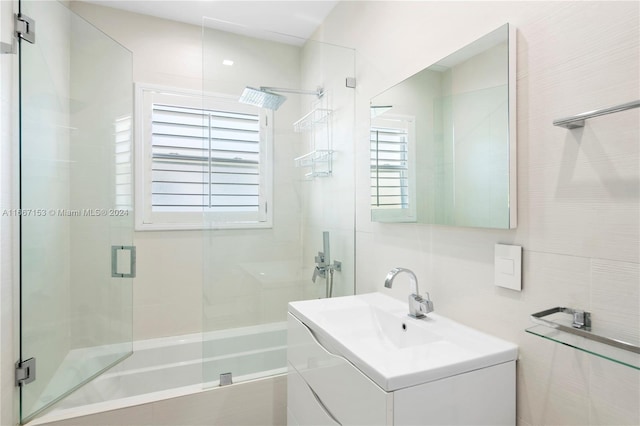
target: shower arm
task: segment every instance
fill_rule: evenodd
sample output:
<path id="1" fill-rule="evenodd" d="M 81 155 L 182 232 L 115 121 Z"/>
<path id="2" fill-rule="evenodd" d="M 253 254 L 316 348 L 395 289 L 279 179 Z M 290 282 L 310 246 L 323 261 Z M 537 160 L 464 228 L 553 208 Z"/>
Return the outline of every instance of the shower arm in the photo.
<path id="1" fill-rule="evenodd" d="M 270 87 L 260 86 L 260 90 L 270 91 L 273 92 L 290 93 L 308 95 L 314 95 L 319 98 L 324 95 L 324 91 L 322 87 L 318 87 L 315 91 L 311 90 L 292 89 L 275 87 Z"/>

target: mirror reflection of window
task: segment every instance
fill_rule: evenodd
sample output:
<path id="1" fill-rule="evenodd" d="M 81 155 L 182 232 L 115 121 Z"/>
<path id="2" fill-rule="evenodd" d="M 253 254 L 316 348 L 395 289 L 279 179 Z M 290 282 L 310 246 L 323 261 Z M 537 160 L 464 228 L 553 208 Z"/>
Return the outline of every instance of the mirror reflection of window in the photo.
<path id="1" fill-rule="evenodd" d="M 414 121 L 414 117 L 391 114 L 391 106 L 371 106 L 372 117 L 370 131 L 371 202 L 373 220 L 388 221 L 410 221 L 415 220 L 415 186 Z"/>

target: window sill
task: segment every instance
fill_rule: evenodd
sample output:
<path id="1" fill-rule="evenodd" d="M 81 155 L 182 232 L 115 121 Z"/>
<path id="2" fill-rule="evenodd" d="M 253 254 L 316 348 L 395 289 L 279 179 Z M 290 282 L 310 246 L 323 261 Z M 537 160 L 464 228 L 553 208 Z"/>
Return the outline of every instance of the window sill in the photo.
<path id="1" fill-rule="evenodd" d="M 208 223 L 203 221 L 202 223 L 136 223 L 135 231 L 147 232 L 148 231 L 178 231 L 191 230 L 195 231 L 210 230 L 233 230 L 256 229 L 269 229 L 273 227 L 271 223 L 267 222 L 241 223 Z"/>

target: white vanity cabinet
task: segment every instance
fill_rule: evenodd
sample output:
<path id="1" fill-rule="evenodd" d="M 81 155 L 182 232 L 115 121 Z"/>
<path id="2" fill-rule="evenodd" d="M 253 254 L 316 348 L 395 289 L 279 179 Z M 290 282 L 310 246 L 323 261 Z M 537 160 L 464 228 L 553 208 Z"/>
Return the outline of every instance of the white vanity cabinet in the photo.
<path id="1" fill-rule="evenodd" d="M 293 315 L 288 314 L 288 411 L 297 421 L 288 425 L 322 425 L 327 424 L 380 425 L 391 424 L 390 417 L 392 406 L 392 394 L 383 390 L 343 357 L 330 352 L 318 342 L 308 328 Z M 333 422 L 317 422 L 321 417 L 319 412 L 324 412 L 325 416 Z"/>
<path id="2" fill-rule="evenodd" d="M 340 341 L 318 330 L 318 322 L 311 321 L 297 309 L 290 309 L 288 320 L 288 426 L 326 425 L 515 425 L 515 356 L 509 361 L 458 372 L 451 375 L 404 387 L 393 385 L 400 382 L 374 380 L 367 375 L 366 368 L 359 368 L 352 360 L 352 354 Z M 412 351 L 406 350 L 407 363 L 411 363 Z M 434 351 L 438 351 L 439 341 L 432 344 Z M 394 357 L 389 357 L 387 362 L 396 362 Z M 344 328 L 349 328 L 349 322 L 344 322 Z"/>

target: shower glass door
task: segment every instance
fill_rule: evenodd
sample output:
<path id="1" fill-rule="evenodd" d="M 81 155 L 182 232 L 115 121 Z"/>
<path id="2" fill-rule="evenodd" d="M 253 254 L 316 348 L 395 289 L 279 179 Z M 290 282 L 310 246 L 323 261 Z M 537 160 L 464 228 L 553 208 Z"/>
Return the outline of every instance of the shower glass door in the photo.
<path id="1" fill-rule="evenodd" d="M 133 233 L 132 190 L 132 58 L 130 52 L 56 1 L 22 1 L 21 13 L 36 21 L 36 44 L 20 41 L 20 213 L 21 275 L 20 302 L 20 360 L 36 359 L 35 380 L 21 385 L 21 423 L 26 422 L 69 393 L 129 355 L 132 350 L 132 277 L 135 273 L 134 251 L 130 249 Z"/>
<path id="2" fill-rule="evenodd" d="M 291 301 L 354 294 L 355 253 L 354 212 L 355 199 L 354 156 L 355 89 L 345 84 L 347 78 L 355 76 L 355 53 L 353 49 L 254 29 L 250 37 L 245 29 L 205 17 L 203 28 L 203 89 L 205 102 L 209 97 L 221 96 L 234 101 L 244 108 L 252 107 L 253 127 L 247 127 L 248 117 L 235 121 L 233 132 L 230 124 L 212 126 L 211 157 L 222 159 L 232 142 L 236 147 L 232 162 L 219 160 L 210 177 L 213 204 L 204 209 L 203 284 L 203 382 L 208 386 L 245 381 L 286 372 L 286 330 L 287 304 Z M 276 109 L 245 104 L 238 101 L 246 87 L 257 89 L 268 85 L 284 102 Z M 319 252 L 324 252 L 324 262 L 336 268 L 315 274 Z M 252 212 L 256 217 L 247 220 L 245 212 Z M 317 96 L 319 86 L 323 95 Z"/>

